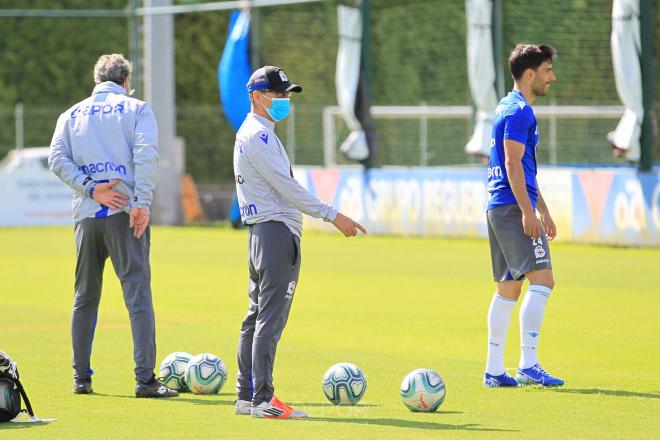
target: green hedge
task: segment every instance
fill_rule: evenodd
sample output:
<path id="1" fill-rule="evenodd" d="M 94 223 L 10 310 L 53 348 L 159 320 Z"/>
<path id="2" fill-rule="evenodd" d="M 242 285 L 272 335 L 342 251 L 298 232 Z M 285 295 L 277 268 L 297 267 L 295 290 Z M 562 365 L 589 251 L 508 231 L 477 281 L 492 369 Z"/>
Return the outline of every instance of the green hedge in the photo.
<path id="1" fill-rule="evenodd" d="M 122 18 L 0 18 L 0 156 L 14 145 L 14 103 L 25 103 L 26 145 L 48 145 L 58 113 L 87 96 L 93 87 L 92 68 L 99 54 L 113 52 L 128 54 L 128 21 Z M 470 97 L 467 83 L 465 1 L 414 0 L 372 0 L 371 40 L 373 69 L 372 99 L 375 105 L 470 105 Z M 503 1 L 504 47 L 499 59 L 505 66 L 507 53 L 516 42 L 548 42 L 556 47 L 559 55 L 555 67 L 558 78 L 551 96 L 558 104 L 606 105 L 619 103 L 614 84 L 609 46 L 611 0 L 588 0 L 556 2 L 549 6 L 523 0 Z M 254 29 L 259 37 L 254 49 L 262 63 L 285 66 L 290 77 L 304 86 L 305 92 L 296 98 L 296 163 L 317 164 L 322 161 L 322 136 L 321 117 L 323 106 L 336 105 L 334 77 L 337 48 L 337 0 L 262 9 L 255 13 Z M 222 11 L 175 16 L 177 133 L 187 141 L 187 169 L 199 182 L 224 182 L 232 180 L 233 131 L 224 119 L 219 103 L 217 67 L 226 38 L 229 13 Z M 604 135 L 617 124 L 613 121 L 565 121 L 558 126 L 559 159 L 565 162 L 611 162 Z M 376 121 L 382 151 L 378 162 L 415 165 L 419 162 L 419 122 L 402 121 Z M 470 162 L 461 151 L 471 131 L 470 122 L 429 122 L 430 165 Z M 2 8 L 125 8 L 128 0 L 3 0 Z M 286 123 L 278 124 L 281 137 L 286 140 Z M 660 31 L 655 32 L 655 49 L 660 51 Z M 660 25 L 660 7 L 655 6 L 655 23 Z M 660 66 L 656 66 L 656 83 L 660 85 Z M 656 86 L 656 102 L 660 103 L 660 87 Z M 656 147 L 656 161 L 660 159 L 660 147 Z M 507 74 L 507 89 L 512 84 Z M 548 97 L 538 103 L 550 103 Z"/>

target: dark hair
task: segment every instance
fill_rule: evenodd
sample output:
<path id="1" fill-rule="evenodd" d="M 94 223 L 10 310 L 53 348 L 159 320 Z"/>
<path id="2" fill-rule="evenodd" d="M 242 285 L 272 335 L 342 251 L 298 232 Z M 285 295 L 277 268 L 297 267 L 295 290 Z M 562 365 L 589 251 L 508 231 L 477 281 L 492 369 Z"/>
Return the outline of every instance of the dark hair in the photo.
<path id="1" fill-rule="evenodd" d="M 535 70 L 545 61 L 552 63 L 556 55 L 555 49 L 549 45 L 532 45 L 518 44 L 511 53 L 508 60 L 508 67 L 514 79 L 520 79 L 525 71 L 530 68 Z"/>

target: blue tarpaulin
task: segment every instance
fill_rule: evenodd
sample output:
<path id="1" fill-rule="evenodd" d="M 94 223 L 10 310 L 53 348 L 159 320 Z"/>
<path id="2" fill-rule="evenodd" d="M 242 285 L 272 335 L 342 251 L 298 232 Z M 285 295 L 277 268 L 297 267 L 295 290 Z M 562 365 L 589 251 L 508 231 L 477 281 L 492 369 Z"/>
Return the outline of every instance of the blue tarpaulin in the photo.
<path id="1" fill-rule="evenodd" d="M 227 41 L 218 67 L 218 77 L 221 103 L 226 117 L 234 129 L 237 131 L 250 110 L 249 100 L 246 85 L 251 74 L 249 59 L 249 40 L 250 14 L 246 12 L 233 11 L 231 14 Z"/>
<path id="2" fill-rule="evenodd" d="M 226 117 L 236 132 L 239 128 L 250 110 L 250 105 L 246 86 L 251 74 L 249 59 L 249 40 L 250 14 L 246 11 L 235 11 L 231 13 L 227 40 L 218 68 L 218 78 L 221 103 Z M 236 227 L 241 224 L 240 212 L 237 199 L 235 196 L 229 215 L 230 222 Z"/>

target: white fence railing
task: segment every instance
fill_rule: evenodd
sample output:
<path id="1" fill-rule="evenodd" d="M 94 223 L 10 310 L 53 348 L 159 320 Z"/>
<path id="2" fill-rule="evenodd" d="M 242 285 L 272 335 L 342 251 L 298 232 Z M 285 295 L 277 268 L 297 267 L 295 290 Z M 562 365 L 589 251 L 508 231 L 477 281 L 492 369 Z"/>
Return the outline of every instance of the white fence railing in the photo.
<path id="1" fill-rule="evenodd" d="M 428 119 L 471 119 L 473 115 L 473 108 L 469 106 L 422 106 L 371 106 L 371 114 L 374 119 L 419 119 L 419 134 L 420 166 L 428 166 Z M 625 109 L 620 106 L 538 106 L 534 108 L 535 115 L 540 118 L 549 119 L 549 131 L 548 146 L 550 154 L 550 163 L 557 164 L 557 133 L 556 120 L 560 118 L 590 118 L 619 119 L 622 115 Z M 336 153 L 337 149 L 336 140 L 336 117 L 342 114 L 338 106 L 330 106 L 323 109 L 323 137 L 324 163 L 326 167 L 337 166 Z"/>

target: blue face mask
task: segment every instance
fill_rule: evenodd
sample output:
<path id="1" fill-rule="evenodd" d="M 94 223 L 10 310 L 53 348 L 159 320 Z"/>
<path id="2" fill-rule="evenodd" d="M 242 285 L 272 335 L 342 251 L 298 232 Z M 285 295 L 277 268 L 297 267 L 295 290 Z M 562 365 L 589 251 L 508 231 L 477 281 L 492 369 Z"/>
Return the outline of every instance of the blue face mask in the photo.
<path id="1" fill-rule="evenodd" d="M 289 115 L 290 109 L 290 98 L 269 98 L 262 93 L 262 96 L 271 101 L 271 107 L 265 109 L 271 118 L 275 121 L 279 121 L 285 119 Z"/>

